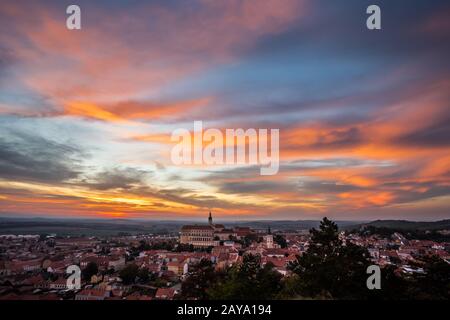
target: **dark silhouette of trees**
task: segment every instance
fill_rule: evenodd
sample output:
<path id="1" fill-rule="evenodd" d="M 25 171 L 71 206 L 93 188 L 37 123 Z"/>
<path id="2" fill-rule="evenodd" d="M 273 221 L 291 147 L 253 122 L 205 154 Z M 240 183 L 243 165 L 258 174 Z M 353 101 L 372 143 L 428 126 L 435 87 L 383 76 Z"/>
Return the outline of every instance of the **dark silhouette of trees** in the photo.
<path id="1" fill-rule="evenodd" d="M 223 278 L 208 291 L 208 294 L 211 299 L 222 299 L 226 300 L 233 299 L 243 300 L 247 299 L 258 300 L 274 299 L 281 289 L 281 275 L 277 271 L 273 269 L 273 265 L 267 263 L 263 268 L 261 265 L 261 259 L 259 255 L 247 254 L 243 256 L 243 260 L 241 264 L 232 267 L 228 270 Z"/>
<path id="2" fill-rule="evenodd" d="M 288 267 L 298 276 L 299 282 L 297 288 L 299 295 L 309 297 L 327 297 L 337 299 L 359 299 L 367 297 L 371 292 L 367 289 L 366 282 L 367 277 L 366 270 L 370 264 L 368 251 L 365 248 L 349 243 L 344 244 L 339 237 L 337 225 L 325 217 L 321 222 L 319 230 L 311 229 L 311 240 L 307 252 L 301 256 L 297 256 L 297 260 L 291 263 Z"/>
<path id="3" fill-rule="evenodd" d="M 119 275 L 125 285 L 128 285 L 134 283 L 139 272 L 139 268 L 136 264 L 132 263 L 134 264 L 129 264 L 124 268 L 120 271 Z"/>
<path id="4" fill-rule="evenodd" d="M 274 239 L 274 242 L 278 244 L 282 248 L 287 248 L 287 242 L 285 238 L 283 236 L 279 235 L 275 235 L 273 241 Z"/>
<path id="5" fill-rule="evenodd" d="M 209 260 L 205 259 L 201 259 L 200 262 L 192 266 L 192 269 L 187 277 L 182 284 L 182 298 L 187 299 L 208 299 L 207 289 L 211 287 L 218 279 L 221 275 L 220 273 L 215 271 L 213 263 Z"/>
<path id="6" fill-rule="evenodd" d="M 138 281 L 143 284 L 147 283 L 149 282 L 151 278 L 150 273 L 148 268 L 145 267 L 140 269 L 139 270 L 137 274 Z"/>
<path id="7" fill-rule="evenodd" d="M 423 299 L 450 299 L 450 265 L 437 256 L 427 257 L 418 262 L 425 272 L 406 276 L 401 274 L 397 266 L 393 265 L 384 266 L 381 270 L 381 290 L 368 290 L 366 281 L 371 274 L 367 274 L 367 267 L 372 264 L 369 253 L 366 248 L 341 240 L 337 225 L 325 217 L 321 222 L 319 229 L 310 229 L 311 238 L 308 249 L 302 256 L 298 256 L 288 267 L 292 271 L 292 275 L 284 278 L 274 269 L 272 264 L 268 263 L 262 266 L 260 255 L 242 254 L 242 262 L 220 271 L 216 271 L 212 262 L 208 260 L 202 260 L 194 266 L 188 276 L 182 284 L 182 298 L 187 299 L 247 300 L 286 299 L 377 299 L 382 300 Z M 252 236 L 243 241 L 253 241 L 258 238 Z"/>
<path id="8" fill-rule="evenodd" d="M 92 276 L 97 274 L 98 272 L 98 267 L 96 263 L 94 262 L 89 262 L 86 267 L 82 270 L 82 278 L 88 281 L 90 281 L 90 280 Z"/>
<path id="9" fill-rule="evenodd" d="M 450 265 L 437 256 L 429 256 L 424 258 L 423 262 L 424 262 L 423 268 L 426 274 L 422 275 L 415 275 L 411 281 L 410 290 L 410 298 L 422 300 L 450 300 Z"/>

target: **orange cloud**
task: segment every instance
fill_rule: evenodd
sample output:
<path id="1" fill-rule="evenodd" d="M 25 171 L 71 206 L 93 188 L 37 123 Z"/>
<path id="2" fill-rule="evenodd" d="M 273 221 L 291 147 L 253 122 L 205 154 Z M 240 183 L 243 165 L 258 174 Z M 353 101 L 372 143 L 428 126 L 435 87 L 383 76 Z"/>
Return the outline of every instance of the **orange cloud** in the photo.
<path id="1" fill-rule="evenodd" d="M 338 195 L 343 200 L 342 203 L 354 208 L 361 208 L 369 206 L 384 206 L 392 203 L 395 198 L 395 196 L 390 192 L 363 191 L 358 191 L 354 192 L 342 193 Z"/>
<path id="2" fill-rule="evenodd" d="M 125 122 L 129 120 L 150 120 L 159 119 L 165 117 L 178 117 L 195 109 L 206 105 L 211 99 L 203 98 L 205 99 L 200 99 L 176 102 L 171 104 L 158 104 L 134 102 L 124 102 L 112 105 L 99 105 L 91 103 L 77 102 L 70 102 L 65 105 L 63 115 L 76 116 L 91 119 L 114 122 Z"/>
<path id="3" fill-rule="evenodd" d="M 19 2 L 1 6 L 0 11 L 8 21 L 11 32 L 0 34 L 0 40 L 4 46 L 13 50 L 23 71 L 20 80 L 28 87 L 59 104 L 75 101 L 88 101 L 92 103 L 129 101 L 130 97 L 137 97 L 146 92 L 156 92 L 172 81 L 188 77 L 211 66 L 231 59 L 252 45 L 262 36 L 279 32 L 287 28 L 306 11 L 303 0 L 227 1 L 214 1 L 198 0 L 197 10 L 181 11 L 156 4 L 137 4 L 126 10 L 104 10 L 93 4 L 89 8 L 89 17 L 82 32 L 72 32 L 66 29 L 58 9 L 29 2 L 25 3 Z M 152 28 L 148 27 L 148 21 L 152 21 Z M 34 12 L 31 20 L 29 12 Z"/>
<path id="4" fill-rule="evenodd" d="M 99 120 L 115 122 L 124 120 L 123 118 L 116 115 L 108 111 L 101 108 L 94 104 L 77 102 L 73 102 L 66 105 L 65 111 L 65 115 L 79 116 Z"/>

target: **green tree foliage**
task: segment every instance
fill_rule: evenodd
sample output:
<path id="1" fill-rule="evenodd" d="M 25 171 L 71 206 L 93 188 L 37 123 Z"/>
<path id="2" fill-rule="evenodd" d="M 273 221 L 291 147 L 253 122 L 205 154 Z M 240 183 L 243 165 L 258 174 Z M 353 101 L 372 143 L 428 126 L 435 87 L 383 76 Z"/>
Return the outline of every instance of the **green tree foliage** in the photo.
<path id="1" fill-rule="evenodd" d="M 273 269 L 273 265 L 267 264 L 261 268 L 261 259 L 259 255 L 247 254 L 243 256 L 243 262 L 231 268 L 226 272 L 225 276 L 208 291 L 208 294 L 211 299 L 226 300 L 232 299 L 245 300 L 245 299 L 260 300 L 274 299 L 281 289 L 281 275 Z"/>
<path id="2" fill-rule="evenodd" d="M 383 237 L 389 238 L 395 233 L 399 233 L 405 236 L 407 239 L 428 240 L 440 242 L 446 242 L 450 241 L 450 235 L 444 234 L 438 230 L 422 230 L 406 229 L 391 227 L 378 227 L 369 225 L 364 227 L 359 230 L 352 230 L 353 233 L 357 233 L 364 236 L 371 235 L 379 235 Z"/>
<path id="3" fill-rule="evenodd" d="M 369 290 L 366 285 L 368 276 L 367 268 L 371 263 L 367 249 L 348 242 L 344 243 L 340 238 L 337 225 L 325 217 L 321 222 L 319 230 L 310 229 L 311 239 L 307 251 L 288 266 L 294 274 L 283 279 L 270 263 L 262 267 L 260 255 L 243 254 L 241 263 L 236 264 L 220 272 L 215 271 L 213 263 L 207 260 L 203 260 L 191 270 L 191 272 L 182 285 L 182 298 L 189 299 L 212 299 L 219 300 L 238 299 L 242 300 L 291 299 L 373 299 L 391 300 L 412 299 L 450 299 L 450 265 L 438 257 L 427 257 L 417 263 L 425 270 L 424 274 L 417 274 L 406 276 L 394 265 L 388 265 L 381 269 L 381 290 Z M 249 243 L 258 239 L 253 235 L 243 240 Z"/>
<path id="4" fill-rule="evenodd" d="M 274 242 L 278 244 L 282 248 L 287 248 L 287 242 L 285 238 L 283 236 L 279 235 L 275 235 L 274 238 Z"/>
<path id="5" fill-rule="evenodd" d="M 86 267 L 82 270 L 82 278 L 88 281 L 90 281 L 90 280 L 92 276 L 97 274 L 98 272 L 98 267 L 96 263 L 94 262 L 89 262 Z"/>
<path id="6" fill-rule="evenodd" d="M 251 245 L 253 241 L 254 242 L 260 242 L 261 240 L 259 236 L 255 234 L 248 234 L 243 238 L 242 243 L 245 246 L 243 247 L 247 247 Z"/>
<path id="7" fill-rule="evenodd" d="M 196 250 L 192 244 L 185 244 L 179 243 L 174 249 L 174 251 L 179 252 L 192 252 Z"/>
<path id="8" fill-rule="evenodd" d="M 302 296 L 313 297 L 328 297 L 336 299 L 358 299 L 365 298 L 369 293 L 366 284 L 367 275 L 366 270 L 370 264 L 368 251 L 364 248 L 350 243 L 345 244 L 339 239 L 338 228 L 336 224 L 325 217 L 321 222 L 319 230 L 314 229 L 310 230 L 311 235 L 311 239 L 309 247 L 306 253 L 301 256 L 298 256 L 296 261 L 292 262 L 289 267 L 297 275 L 299 280 L 298 286 L 298 294 Z"/>
<path id="9" fill-rule="evenodd" d="M 203 300 L 208 298 L 207 289 L 211 287 L 218 279 L 220 277 L 220 273 L 216 272 L 215 271 L 213 263 L 209 260 L 203 258 L 199 263 L 193 266 L 191 271 L 189 275 L 182 284 L 182 298 L 187 299 L 201 299 Z"/>
<path id="10" fill-rule="evenodd" d="M 129 264 L 124 268 L 120 271 L 119 275 L 125 285 L 128 285 L 134 283 L 139 272 L 139 269 L 137 265 L 133 263 L 134 264 Z"/>
<path id="11" fill-rule="evenodd" d="M 150 273 L 148 269 L 149 268 L 140 268 L 137 274 L 138 281 L 143 284 L 147 283 L 149 282 L 151 278 Z"/>
<path id="12" fill-rule="evenodd" d="M 424 275 L 416 275 L 412 280 L 412 285 L 410 289 L 410 296 L 415 299 L 426 300 L 450 300 L 450 265 L 437 256 L 431 256 L 429 257 L 425 257 L 423 266 L 425 273 Z"/>

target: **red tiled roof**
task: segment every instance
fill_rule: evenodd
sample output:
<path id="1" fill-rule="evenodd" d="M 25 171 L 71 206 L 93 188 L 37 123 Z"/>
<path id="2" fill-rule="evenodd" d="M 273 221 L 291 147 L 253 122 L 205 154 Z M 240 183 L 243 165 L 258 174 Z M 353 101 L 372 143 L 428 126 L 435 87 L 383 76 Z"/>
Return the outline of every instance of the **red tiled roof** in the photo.
<path id="1" fill-rule="evenodd" d="M 156 293 L 155 296 L 157 298 L 173 298 L 173 297 L 175 293 L 175 289 L 171 288 L 159 288 Z"/>
<path id="2" fill-rule="evenodd" d="M 97 297 L 101 297 L 105 296 L 106 292 L 106 290 L 100 289 L 83 289 L 82 291 L 77 294 L 77 295 L 90 296 Z"/>
<path id="3" fill-rule="evenodd" d="M 51 283 L 53 284 L 65 284 L 67 283 L 67 279 L 66 279 L 62 277 L 61 277 L 56 280 Z"/>
<path id="4" fill-rule="evenodd" d="M 272 263 L 275 267 L 279 268 L 283 268 L 285 267 L 287 263 L 287 259 L 283 258 L 277 258 L 265 257 L 266 263 Z"/>

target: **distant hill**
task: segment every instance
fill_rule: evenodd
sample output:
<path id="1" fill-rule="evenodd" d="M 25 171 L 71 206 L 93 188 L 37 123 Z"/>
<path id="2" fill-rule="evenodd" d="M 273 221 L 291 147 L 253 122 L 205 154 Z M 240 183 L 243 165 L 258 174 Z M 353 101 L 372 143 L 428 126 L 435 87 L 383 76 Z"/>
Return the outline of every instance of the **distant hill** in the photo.
<path id="1" fill-rule="evenodd" d="M 56 234 L 62 236 L 111 236 L 127 234 L 133 235 L 140 234 L 178 234 L 182 226 L 188 224 L 206 224 L 206 221 L 164 221 L 113 219 L 64 219 L 42 218 L 0 218 L 0 234 Z M 264 221 L 214 221 L 220 223 L 229 228 L 236 226 L 249 227 L 255 229 L 267 229 L 269 226 L 273 231 L 278 230 L 283 231 L 306 230 L 319 227 L 320 222 L 317 220 L 305 220 L 293 221 L 268 220 Z M 336 221 L 340 228 L 357 224 L 362 222 L 348 221 Z"/>
<path id="2" fill-rule="evenodd" d="M 57 219 L 35 218 L 0 218 L 0 234 L 55 234 L 63 236 L 102 236 L 146 234 L 174 234 L 178 232 L 182 225 L 186 223 L 181 221 L 140 221 L 120 219 L 121 220 L 107 219 L 102 220 L 100 219 Z"/>
<path id="3" fill-rule="evenodd" d="M 386 228 L 400 230 L 416 230 L 421 231 L 430 230 L 437 230 L 450 229 L 450 219 L 445 219 L 447 220 L 443 220 L 431 222 L 422 222 L 402 220 L 378 220 L 367 223 L 360 224 L 351 226 L 348 226 L 344 229 L 358 229 L 362 226 L 371 226 L 379 228 Z"/>
<path id="4" fill-rule="evenodd" d="M 56 234 L 60 236 L 106 236 L 146 234 L 168 234 L 177 235 L 183 225 L 190 224 L 205 224 L 207 221 L 192 221 L 168 220 L 164 221 L 116 219 L 68 219 L 46 218 L 12 218 L 0 217 L 0 234 Z M 351 230 L 358 229 L 362 226 L 372 226 L 380 228 L 387 228 L 401 230 L 435 230 L 450 229 L 450 219 L 433 222 L 418 222 L 399 220 L 378 220 L 370 222 L 354 221 L 335 221 L 341 230 Z M 260 220 L 258 221 L 214 221 L 223 224 L 228 228 L 236 226 L 248 227 L 263 230 L 269 227 L 274 231 L 285 231 L 306 230 L 319 227 L 320 220 Z"/>
<path id="5" fill-rule="evenodd" d="M 269 227 L 273 230 L 279 230 L 283 231 L 294 230 L 308 230 L 312 228 L 318 228 L 320 224 L 319 220 L 264 220 L 262 221 L 244 221 L 228 222 L 222 223 L 227 227 L 237 226 L 250 227 L 254 229 L 266 229 Z M 357 225 L 363 223 L 360 221 L 335 221 L 340 228 Z"/>

